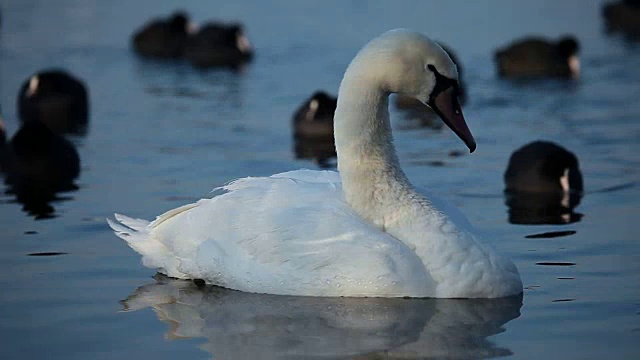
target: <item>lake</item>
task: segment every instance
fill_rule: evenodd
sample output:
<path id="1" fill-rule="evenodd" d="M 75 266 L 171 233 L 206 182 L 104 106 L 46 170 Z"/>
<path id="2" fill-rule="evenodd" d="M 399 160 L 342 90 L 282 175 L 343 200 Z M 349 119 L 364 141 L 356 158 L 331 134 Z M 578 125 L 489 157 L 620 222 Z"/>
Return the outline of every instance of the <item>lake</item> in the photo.
<path id="1" fill-rule="evenodd" d="M 194 359 L 350 358 L 355 359 L 417 358 L 479 358 L 505 356 L 521 359 L 633 359 L 640 355 L 640 190 L 640 101 L 640 46 L 604 33 L 600 10 L 603 1 L 588 0 L 546 1 L 398 1 L 250 2 L 170 1 L 24 0 L 2 2 L 0 33 L 0 102 L 9 137 L 20 127 L 14 103 L 21 83 L 40 68 L 63 67 L 85 80 L 90 89 L 91 117 L 87 135 L 70 137 L 82 160 L 76 191 L 58 194 L 51 213 L 42 219 L 26 211 L 4 184 L 0 185 L 0 331 L 2 359 L 111 359 L 115 358 Z M 420 31 L 454 48 L 464 68 L 468 94 L 465 116 L 479 146 L 471 156 L 453 132 L 420 126 L 392 107 L 394 137 L 403 168 L 413 183 L 433 190 L 457 206 L 492 245 L 513 259 L 520 271 L 525 288 L 523 297 L 493 300 L 305 298 L 247 294 L 160 277 L 140 263 L 140 257 L 111 232 L 104 219 L 117 212 L 148 220 L 167 210 L 210 195 L 212 189 L 238 177 L 265 175 L 300 168 L 320 168 L 314 159 L 296 159 L 290 119 L 296 108 L 318 88 L 335 94 L 347 63 L 369 39 L 398 26 Z M 513 220 L 503 194 L 503 174 L 512 151 L 536 138 L 555 141 L 578 155 L 586 190 L 569 221 L 535 225 Z M 129 49 L 130 34 L 150 18 L 165 15 L 179 8 L 187 10 L 197 22 L 213 19 L 242 21 L 256 51 L 255 61 L 239 72 L 221 70 L 199 71 L 186 64 L 141 60 Z M 497 78 L 492 60 L 493 50 L 523 35 L 536 34 L 556 37 L 572 32 L 580 39 L 583 76 L 577 81 L 509 82 Z"/>

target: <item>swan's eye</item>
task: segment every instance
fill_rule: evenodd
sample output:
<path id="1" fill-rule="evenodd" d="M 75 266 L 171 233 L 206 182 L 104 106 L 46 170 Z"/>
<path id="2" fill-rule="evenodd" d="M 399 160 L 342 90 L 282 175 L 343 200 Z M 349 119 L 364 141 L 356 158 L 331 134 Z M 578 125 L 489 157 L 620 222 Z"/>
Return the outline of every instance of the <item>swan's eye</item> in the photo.
<path id="1" fill-rule="evenodd" d="M 461 109 L 458 98 L 458 93 L 456 92 L 458 91 L 454 92 L 452 101 L 454 110 L 454 112 L 456 115 L 460 115 L 461 113 Z"/>
<path id="2" fill-rule="evenodd" d="M 455 98 L 457 101 L 458 91 L 458 86 L 457 81 L 449 78 L 443 75 L 438 72 L 434 65 L 430 64 L 426 67 L 433 72 L 435 76 L 435 85 L 431 93 L 431 97 L 434 98 L 439 94 L 444 91 L 451 87 L 455 88 Z"/>

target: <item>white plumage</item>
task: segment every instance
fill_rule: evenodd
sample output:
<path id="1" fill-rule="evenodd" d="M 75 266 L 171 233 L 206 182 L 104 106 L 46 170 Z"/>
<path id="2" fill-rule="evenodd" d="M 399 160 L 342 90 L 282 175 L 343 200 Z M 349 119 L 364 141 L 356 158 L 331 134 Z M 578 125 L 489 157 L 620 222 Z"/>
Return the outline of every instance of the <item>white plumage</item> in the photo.
<path id="1" fill-rule="evenodd" d="M 426 70 L 425 63 L 434 64 L 441 74 L 457 79 L 455 67 L 441 47 L 422 35 L 401 30 L 386 33 L 366 46 L 351 63 L 342 83 L 335 118 L 335 132 L 340 172 L 301 170 L 261 177 L 237 179 L 222 188 L 226 193 L 169 211 L 150 222 L 116 215 L 117 222 L 108 221 L 115 233 L 143 256 L 143 264 L 171 277 L 189 279 L 204 279 L 207 283 L 247 292 L 311 296 L 444 297 L 499 297 L 521 293 L 522 285 L 517 269 L 511 262 L 476 240 L 466 219 L 439 200 L 425 197 L 413 188 L 400 168 L 392 142 L 387 108 L 389 92 L 403 92 L 420 99 L 428 99 L 436 81 Z"/>

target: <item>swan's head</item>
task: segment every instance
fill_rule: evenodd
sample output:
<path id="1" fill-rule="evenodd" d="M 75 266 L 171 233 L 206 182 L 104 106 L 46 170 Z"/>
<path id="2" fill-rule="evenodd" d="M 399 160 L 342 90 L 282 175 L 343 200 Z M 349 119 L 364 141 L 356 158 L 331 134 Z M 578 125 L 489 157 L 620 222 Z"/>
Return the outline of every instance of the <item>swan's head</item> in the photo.
<path id="1" fill-rule="evenodd" d="M 366 45 L 356 58 L 358 62 L 364 63 L 368 76 L 375 76 L 385 90 L 391 93 L 397 93 L 415 98 L 433 109 L 441 118 L 465 143 L 472 153 L 475 149 L 476 143 L 465 121 L 458 99 L 460 95 L 458 76 L 456 65 L 438 43 L 419 33 L 403 29 L 397 29 L 386 32 Z"/>

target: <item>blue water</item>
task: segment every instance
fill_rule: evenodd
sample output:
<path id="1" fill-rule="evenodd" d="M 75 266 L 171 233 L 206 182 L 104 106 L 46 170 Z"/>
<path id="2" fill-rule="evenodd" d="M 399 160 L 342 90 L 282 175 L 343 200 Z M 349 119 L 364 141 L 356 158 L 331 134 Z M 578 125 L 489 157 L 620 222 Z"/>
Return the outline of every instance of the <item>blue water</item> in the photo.
<path id="1" fill-rule="evenodd" d="M 640 353 L 640 229 L 638 222 L 640 151 L 640 47 L 605 35 L 599 14 L 602 1 L 382 1 L 267 2 L 156 1 L 24 0 L 3 2 L 0 35 L 0 101 L 9 136 L 19 128 L 14 104 L 20 83 L 38 69 L 62 66 L 85 80 L 90 88 L 91 124 L 86 136 L 71 137 L 83 162 L 77 191 L 61 194 L 52 219 L 34 220 L 10 194 L 0 195 L 0 359 L 227 358 L 422 358 L 426 357 L 477 358 L 511 355 L 515 358 L 615 359 L 636 358 Z M 342 73 L 357 50 L 368 40 L 391 28 L 405 27 L 420 31 L 453 47 L 464 66 L 469 100 L 464 113 L 479 145 L 474 155 L 448 156 L 452 151 L 464 151 L 464 145 L 449 131 L 413 126 L 392 108 L 396 142 L 402 164 L 413 183 L 437 191 L 461 209 L 490 243 L 512 258 L 520 270 L 525 286 L 524 298 L 495 301 L 290 298 L 245 294 L 152 277 L 155 271 L 141 266 L 139 256 L 111 233 L 104 220 L 115 211 L 149 219 L 169 209 L 209 195 L 210 190 L 236 177 L 265 175 L 298 168 L 318 168 L 314 161 L 294 158 L 290 124 L 291 113 L 312 91 L 323 89 L 336 93 Z M 573 151 L 579 157 L 587 192 L 574 211 L 582 215 L 578 221 L 562 225 L 519 225 L 510 223 L 502 189 L 502 175 L 512 151 L 535 138 L 553 140 Z M 141 61 L 129 49 L 129 35 L 150 17 L 171 13 L 175 8 L 186 8 L 198 22 L 213 18 L 242 21 L 256 49 L 256 60 L 240 73 L 195 70 L 186 65 Z M 582 43 L 583 78 L 570 84 L 548 81 L 524 84 L 497 80 L 492 63 L 492 50 L 528 33 L 555 36 L 574 32 Z M 525 236 L 560 231 L 566 236 L 531 238 Z M 48 252 L 63 253 L 56 256 L 28 256 Z"/>

